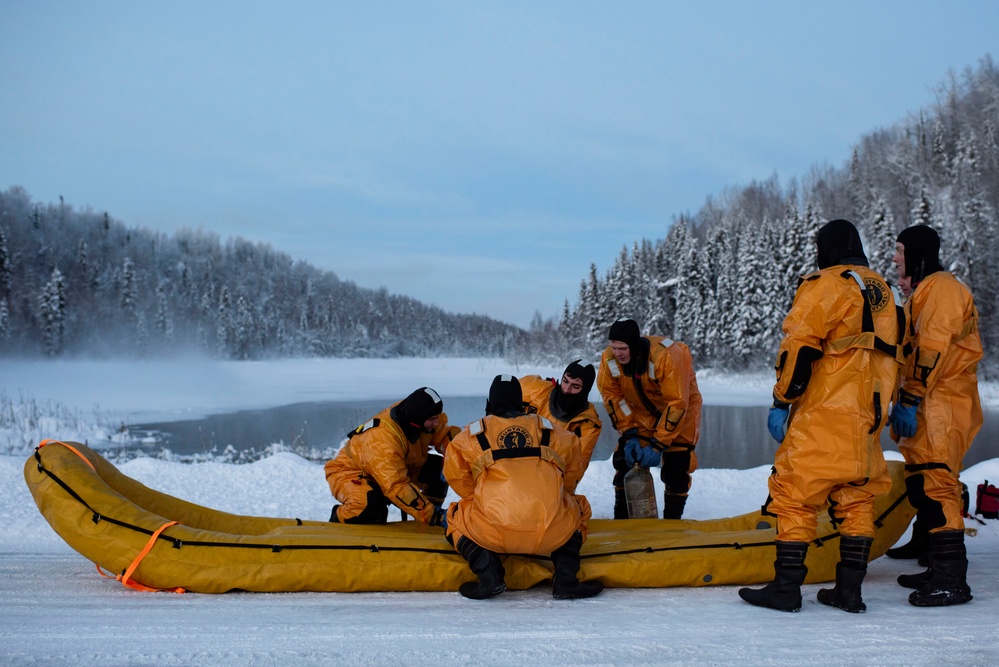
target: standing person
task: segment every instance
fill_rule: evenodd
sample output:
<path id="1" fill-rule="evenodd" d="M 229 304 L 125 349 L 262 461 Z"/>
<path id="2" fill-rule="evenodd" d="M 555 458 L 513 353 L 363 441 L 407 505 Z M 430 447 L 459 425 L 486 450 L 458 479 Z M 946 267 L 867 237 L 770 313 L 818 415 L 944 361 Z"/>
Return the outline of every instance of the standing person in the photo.
<path id="1" fill-rule="evenodd" d="M 928 530 L 925 526 L 925 520 L 918 512 L 912 527 L 910 539 L 908 543 L 888 549 L 885 555 L 893 559 L 917 559 L 919 565 L 928 567 Z M 901 274 L 902 253 L 898 249 L 898 243 L 896 249 L 893 261 L 897 274 L 898 288 L 906 302 L 911 295 L 912 291 L 912 278 Z M 899 436 L 892 430 L 892 439 L 898 442 Z M 900 380 L 904 380 L 904 377 L 900 376 Z"/>
<path id="2" fill-rule="evenodd" d="M 539 415 L 523 412 L 523 394 L 516 376 L 497 375 L 490 388 L 485 416 L 460 431 L 445 451 L 444 476 L 461 499 L 449 507 L 446 522 L 448 539 L 469 564 L 479 581 L 463 583 L 458 590 L 463 596 L 474 599 L 492 598 L 506 590 L 504 569 L 498 554 L 550 554 L 554 568 L 553 595 L 556 599 L 586 598 L 598 594 L 604 587 L 600 581 L 579 582 L 580 550 L 586 536 L 591 509 L 585 497 L 571 494 L 581 474 L 578 438 Z"/>
<path id="3" fill-rule="evenodd" d="M 593 405 L 588 398 L 596 377 L 596 372 L 592 364 L 582 364 L 582 360 L 575 360 L 568 365 L 559 380 L 532 375 L 519 378 L 525 402 L 529 409 L 576 435 L 580 443 L 580 466 L 583 474 L 587 469 L 602 428 L 602 424 Z"/>
<path id="4" fill-rule="evenodd" d="M 918 225 L 903 230 L 897 238 L 894 260 L 899 273 L 911 279 L 913 291 L 907 304 L 909 323 L 905 348 L 910 353 L 890 421 L 906 463 L 906 484 L 909 500 L 917 510 L 916 526 L 927 533 L 929 569 L 920 574 L 899 576 L 899 585 L 915 589 L 908 601 L 915 606 L 942 606 L 966 603 L 973 598 L 966 580 L 968 563 L 964 537 L 962 487 L 959 477 L 964 457 L 983 422 L 977 379 L 977 365 L 983 354 L 974 299 L 968 288 L 954 275 L 943 270 L 939 261 L 940 236 L 930 226 Z"/>
<path id="5" fill-rule="evenodd" d="M 428 452 L 432 448 L 442 454 L 452 435 L 440 396 L 430 387 L 421 387 L 399 402 L 387 408 L 349 434 L 348 439 L 336 457 L 325 464 L 325 475 L 333 495 L 341 504 L 333 507 L 330 522 L 365 524 L 384 524 L 387 520 L 389 502 L 395 505 L 406 514 L 424 523 L 437 525 L 443 515 L 440 507 L 447 493 L 447 486 L 441 478 L 442 457 Z"/>
<path id="6" fill-rule="evenodd" d="M 662 464 L 661 479 L 665 486 L 663 518 L 680 519 L 684 510 L 693 472 L 697 466 L 695 447 L 698 442 L 702 402 L 689 349 L 685 344 L 660 336 L 641 336 L 638 324 L 632 319 L 621 319 L 611 325 L 608 336 L 610 344 L 603 353 L 597 377 L 597 385 L 613 425 L 620 435 L 612 460 L 616 472 L 613 481 L 615 492 L 614 519 L 629 518 L 624 488 L 624 476 L 636 463 L 645 468 Z"/>
<path id="7" fill-rule="evenodd" d="M 775 579 L 762 589 L 741 588 L 738 595 L 753 605 L 794 612 L 802 607 L 801 586 L 807 573 L 805 558 L 809 542 L 816 538 L 816 514 L 829 500 L 831 513 L 840 530 L 840 554 L 834 588 L 819 590 L 818 601 L 853 613 L 866 611 L 861 594 L 874 532 L 874 500 L 892 485 L 879 441 L 903 356 L 904 312 L 899 294 L 869 267 L 857 229 L 847 220 L 834 220 L 821 227 L 816 238 L 818 271 L 802 277 L 783 327 L 784 336 L 777 355 L 774 401 L 767 420 L 771 435 L 781 444 L 775 455 L 774 471 L 768 481 L 770 495 L 765 511 L 777 516 Z"/>

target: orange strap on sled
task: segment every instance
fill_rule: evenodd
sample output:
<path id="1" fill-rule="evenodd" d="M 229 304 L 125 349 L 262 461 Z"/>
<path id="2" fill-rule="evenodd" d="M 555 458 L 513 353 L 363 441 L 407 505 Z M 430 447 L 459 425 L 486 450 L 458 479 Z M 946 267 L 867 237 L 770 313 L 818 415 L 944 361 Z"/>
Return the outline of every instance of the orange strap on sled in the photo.
<path id="1" fill-rule="evenodd" d="M 144 548 L 132 562 L 123 574 L 116 577 L 124 586 L 136 590 L 146 592 L 152 592 L 167 591 L 180 594 L 185 592 L 185 588 L 176 588 L 160 589 L 146 586 L 135 581 L 131 580 L 131 576 L 140 563 L 152 548 L 161 533 L 169 527 L 180 523 L 176 521 L 169 521 L 153 532 L 149 540 Z"/>
<path id="2" fill-rule="evenodd" d="M 38 449 L 50 444 L 59 444 L 64 446 L 74 453 L 79 457 L 95 472 L 97 471 L 94 466 L 89 459 L 88 459 L 76 448 L 64 442 L 50 439 L 45 439 L 40 442 Z"/>

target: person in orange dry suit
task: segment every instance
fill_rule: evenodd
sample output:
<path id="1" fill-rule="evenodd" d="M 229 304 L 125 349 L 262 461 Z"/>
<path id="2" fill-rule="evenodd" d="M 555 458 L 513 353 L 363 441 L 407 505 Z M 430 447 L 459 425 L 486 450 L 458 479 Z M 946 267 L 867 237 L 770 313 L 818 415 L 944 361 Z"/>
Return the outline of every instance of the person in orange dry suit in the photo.
<path id="1" fill-rule="evenodd" d="M 492 380 L 485 415 L 459 432 L 447 448 L 444 459 L 444 476 L 461 499 L 451 504 L 446 515 L 447 538 L 469 564 L 479 581 L 462 583 L 458 592 L 473 600 L 493 597 L 506 590 L 505 571 L 498 554 L 550 555 L 554 567 L 553 596 L 557 599 L 585 598 L 598 594 L 604 587 L 600 581 L 579 582 L 580 550 L 585 539 L 591 510 L 585 497 L 571 494 L 581 476 L 579 444 L 576 436 L 536 414 L 523 413 L 523 394 L 517 377 L 502 375 Z"/>
<path id="2" fill-rule="evenodd" d="M 399 402 L 384 410 L 349 434 L 348 439 L 336 457 L 325 464 L 325 474 L 333 496 L 342 504 L 334 506 L 330 522 L 366 524 L 386 524 L 389 503 L 396 505 L 406 514 L 426 524 L 439 525 L 444 513 L 440 508 L 447 493 L 447 486 L 442 477 L 442 457 L 429 452 L 431 447 L 441 454 L 457 429 L 449 426 L 440 396 L 431 388 L 421 387 Z"/>
<path id="3" fill-rule="evenodd" d="M 576 435 L 580 443 L 580 467 L 584 474 L 589 464 L 603 425 L 593 405 L 587 400 L 595 380 L 596 372 L 592 364 L 582 364 L 580 359 L 567 365 L 560 380 L 532 375 L 519 378 L 525 403 L 530 412 L 535 412 L 555 424 L 562 427 Z"/>
<path id="4" fill-rule="evenodd" d="M 879 440 L 901 364 L 905 317 L 900 295 L 869 267 L 858 231 L 848 220 L 834 220 L 821 227 L 816 237 L 818 271 L 802 277 L 791 308 L 783 323 L 784 336 L 778 352 L 773 402 L 767 428 L 780 444 L 769 483 L 770 497 L 763 511 L 777 516 L 775 580 L 762 589 L 741 588 L 739 595 L 750 604 L 786 611 L 799 611 L 802 603 L 800 587 L 807 573 L 804 562 L 809 542 L 816 538 L 816 514 L 829 500 L 831 516 L 839 527 L 841 549 L 834 588 L 819 590 L 818 601 L 853 613 L 866 611 L 860 594 L 874 533 L 874 499 L 889 490 L 891 483 Z"/>
<path id="5" fill-rule="evenodd" d="M 661 479 L 665 487 L 663 518 L 681 519 L 691 482 L 691 474 L 697 467 L 695 448 L 699 438 L 702 400 L 698 388 L 690 351 L 685 344 L 659 336 L 641 337 L 638 324 L 632 319 L 621 319 L 611 325 L 608 336 L 610 344 L 602 354 L 597 379 L 597 385 L 613 425 L 621 435 L 611 461 L 616 471 L 613 481 L 615 492 L 614 519 L 629 518 L 624 488 L 624 476 L 636 463 L 645 469 L 661 464 Z"/>
<path id="6" fill-rule="evenodd" d="M 964 538 L 962 487 L 959 477 L 964 457 L 983 422 L 977 379 L 977 365 L 983 354 L 978 328 L 978 315 L 971 291 L 954 275 L 943 270 L 939 261 L 940 240 L 936 231 L 925 225 L 908 227 L 898 235 L 894 260 L 900 276 L 911 277 L 913 292 L 907 304 L 909 323 L 906 341 L 907 362 L 890 420 L 906 463 L 906 483 L 909 500 L 918 511 L 912 538 L 927 541 L 929 568 L 923 573 L 898 577 L 899 585 L 916 589 L 908 599 L 915 606 L 942 606 L 966 603 L 973 598 L 966 580 L 968 562 Z"/>

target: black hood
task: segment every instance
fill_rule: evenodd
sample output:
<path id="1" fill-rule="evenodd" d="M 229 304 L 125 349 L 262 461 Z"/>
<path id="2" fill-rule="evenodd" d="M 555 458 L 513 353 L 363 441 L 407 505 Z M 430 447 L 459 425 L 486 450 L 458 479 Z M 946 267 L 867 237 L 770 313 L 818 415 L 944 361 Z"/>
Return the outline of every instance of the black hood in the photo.
<path id="1" fill-rule="evenodd" d="M 443 409 L 442 398 L 430 387 L 421 387 L 413 392 L 399 403 L 391 410 L 390 415 L 403 429 L 407 437 L 411 442 L 415 440 L 423 430 L 424 423 L 431 418 L 442 413 Z"/>
<path id="2" fill-rule="evenodd" d="M 577 394 L 565 394 L 561 388 L 561 380 L 556 381 L 554 389 L 550 396 L 549 407 L 553 416 L 562 421 L 567 421 L 579 414 L 589 405 L 588 396 L 594 383 L 596 373 L 592 364 L 583 365 L 581 359 L 569 364 L 562 375 L 581 380 L 583 384 L 582 390 Z"/>
<path id="3" fill-rule="evenodd" d="M 942 270 L 939 260 L 940 239 L 938 233 L 932 228 L 926 225 L 917 225 L 906 228 L 898 235 L 896 242 L 903 244 L 906 275 L 911 278 L 913 287 L 925 278 L 935 272 Z"/>
<path id="4" fill-rule="evenodd" d="M 816 237 L 818 269 L 823 269 L 844 264 L 868 266 L 868 262 L 859 233 L 852 223 L 843 219 L 838 219 L 829 222 L 820 228 Z"/>
<path id="5" fill-rule="evenodd" d="M 622 319 L 613 323 L 608 334 L 608 340 L 623 342 L 629 346 L 631 360 L 621 370 L 629 377 L 642 374 L 649 355 L 649 341 L 641 336 L 639 326 L 635 320 L 629 319 Z"/>
<path id="6" fill-rule="evenodd" d="M 524 405 L 522 389 L 518 379 L 511 375 L 497 375 L 491 385 L 486 406 L 486 414 L 503 417 L 524 414 Z"/>

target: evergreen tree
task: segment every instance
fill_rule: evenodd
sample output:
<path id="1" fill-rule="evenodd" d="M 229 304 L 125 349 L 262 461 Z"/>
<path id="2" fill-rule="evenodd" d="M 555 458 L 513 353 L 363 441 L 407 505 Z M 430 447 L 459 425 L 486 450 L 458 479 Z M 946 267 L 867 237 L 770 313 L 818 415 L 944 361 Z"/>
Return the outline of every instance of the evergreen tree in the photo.
<path id="1" fill-rule="evenodd" d="M 167 281 L 161 280 L 157 286 L 156 293 L 157 297 L 156 328 L 162 340 L 168 344 L 173 341 L 173 323 L 170 314 L 170 310 L 167 289 Z"/>
<path id="2" fill-rule="evenodd" d="M 38 297 L 38 317 L 41 323 L 42 344 L 45 354 L 52 357 L 62 354 L 63 349 L 66 313 L 65 282 L 61 273 L 56 267 Z"/>
<path id="3" fill-rule="evenodd" d="M 138 293 L 137 280 L 134 263 L 131 258 L 126 256 L 123 263 L 119 280 L 119 304 L 128 322 L 134 324 L 136 320 L 136 316 L 138 305 Z"/>
<path id="4" fill-rule="evenodd" d="M 741 229 L 738 240 L 736 279 L 736 289 L 741 299 L 733 324 L 733 358 L 740 367 L 749 367 L 758 363 L 761 357 L 770 358 L 771 352 L 768 342 L 773 316 L 767 292 L 773 286 L 767 279 L 769 273 L 763 262 L 774 254 L 766 246 L 766 239 L 759 229 L 746 225 Z"/>
<path id="5" fill-rule="evenodd" d="M 3 227 L 0 227 L 0 298 L 8 297 L 11 293 L 11 276 L 12 272 L 11 261 L 6 238 Z"/>
<path id="6" fill-rule="evenodd" d="M 717 247 L 717 262 L 715 295 L 716 329 L 714 336 L 713 358 L 723 367 L 731 367 L 735 362 L 731 342 L 741 296 L 738 292 L 737 279 L 736 245 L 733 230 L 726 224 L 719 224 L 712 236 L 712 244 Z"/>
<path id="7" fill-rule="evenodd" d="M 232 343 L 233 339 L 232 314 L 232 307 L 231 296 L 227 285 L 224 284 L 220 292 L 216 323 L 216 344 L 219 355 L 225 358 L 230 358 L 233 353 L 233 347 Z"/>
<path id="8" fill-rule="evenodd" d="M 892 261 L 898 231 L 892 214 L 884 197 L 878 195 L 870 215 L 868 244 L 866 249 L 870 267 L 879 273 L 891 283 L 895 283 L 896 279 Z"/>
<path id="9" fill-rule="evenodd" d="M 0 343 L 7 343 L 11 340 L 10 323 L 10 316 L 7 298 L 0 298 Z"/>

